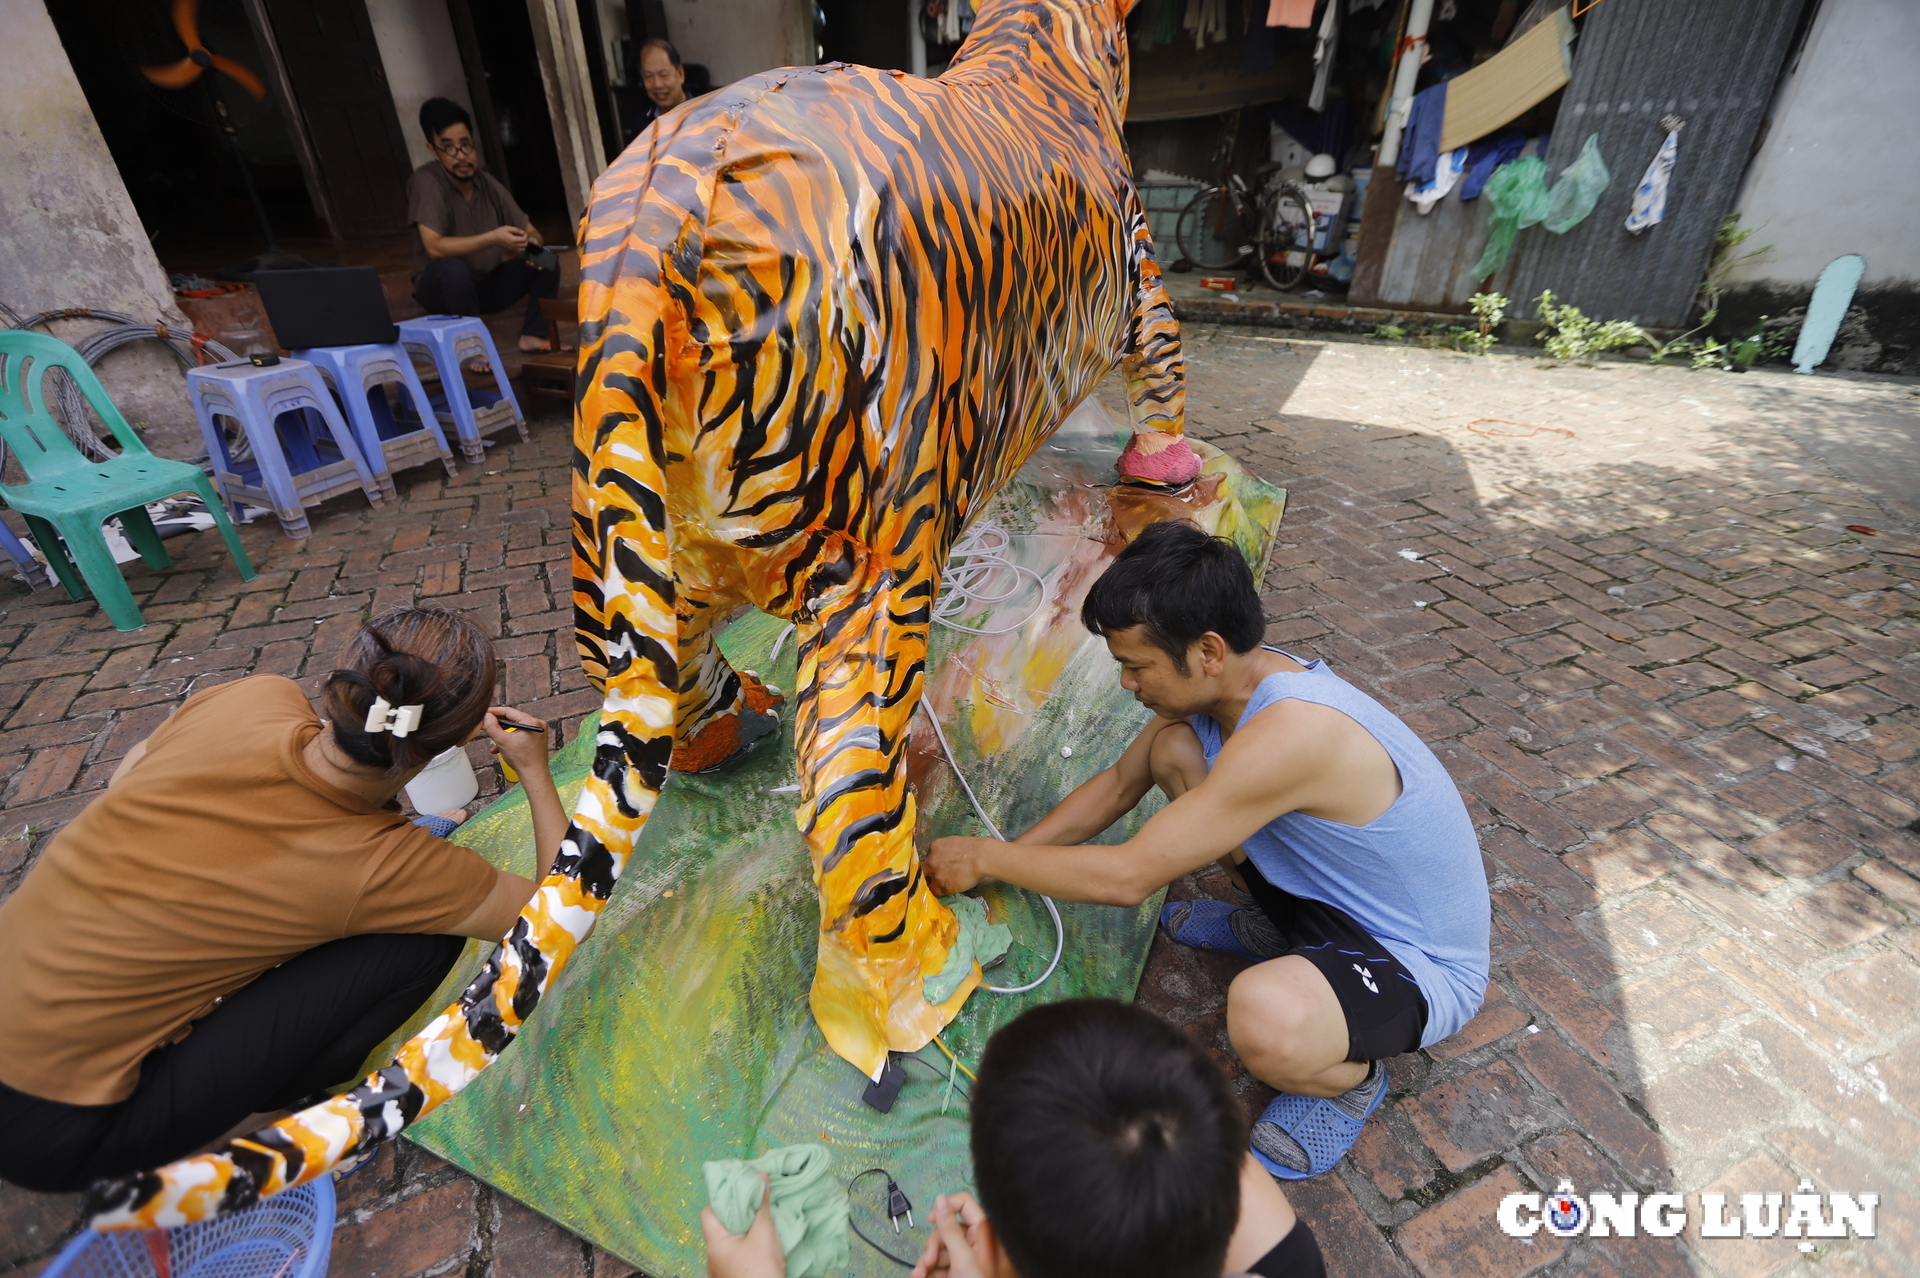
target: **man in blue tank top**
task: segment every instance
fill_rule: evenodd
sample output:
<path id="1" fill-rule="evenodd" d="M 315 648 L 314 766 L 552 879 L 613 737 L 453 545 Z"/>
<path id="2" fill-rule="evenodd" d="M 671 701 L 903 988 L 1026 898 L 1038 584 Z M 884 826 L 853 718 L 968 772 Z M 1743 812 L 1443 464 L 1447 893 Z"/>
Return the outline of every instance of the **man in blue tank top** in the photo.
<path id="1" fill-rule="evenodd" d="M 1296 1180 L 1330 1170 L 1348 1150 L 1387 1091 L 1383 1059 L 1446 1039 L 1477 1013 L 1489 978 L 1490 900 L 1476 835 L 1459 792 L 1435 756 L 1400 719 L 1317 661 L 1305 663 L 1260 643 L 1266 625 L 1252 576 L 1236 548 L 1185 523 L 1161 523 L 1144 530 L 1090 589 L 1081 617 L 1119 662 L 1121 684 L 1157 715 L 1114 764 L 1088 781 L 1013 843 L 955 836 L 934 841 L 924 867 L 940 894 L 960 893 L 989 877 L 1065 900 L 1135 907 L 1171 881 L 1218 859 L 1245 903 L 1169 902 L 1160 921 L 1173 940 L 1252 960 L 1228 991 L 1229 1037 L 1250 1072 L 1281 1092 L 1253 1127 L 1251 1149 L 1274 1175 Z M 1170 801 L 1125 845 L 1079 846 L 1127 813 L 1157 784 Z"/>

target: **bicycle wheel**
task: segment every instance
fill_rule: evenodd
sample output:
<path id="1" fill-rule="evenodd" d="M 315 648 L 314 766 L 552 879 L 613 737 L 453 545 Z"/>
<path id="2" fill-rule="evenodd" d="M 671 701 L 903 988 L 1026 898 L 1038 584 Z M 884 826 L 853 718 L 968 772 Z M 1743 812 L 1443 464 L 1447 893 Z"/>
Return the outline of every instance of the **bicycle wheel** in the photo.
<path id="1" fill-rule="evenodd" d="M 1306 274 L 1313 255 L 1311 246 L 1314 224 L 1312 211 L 1303 194 L 1296 186 L 1288 185 L 1271 192 L 1263 202 L 1261 223 L 1260 264 L 1267 281 L 1280 291 L 1287 291 L 1297 286 Z"/>
<path id="2" fill-rule="evenodd" d="M 1200 191 L 1181 213 L 1177 226 L 1176 237 L 1182 256 L 1205 270 L 1229 270 L 1242 260 L 1251 249 L 1252 236 L 1247 233 L 1238 202 L 1226 187 L 1216 186 Z"/>

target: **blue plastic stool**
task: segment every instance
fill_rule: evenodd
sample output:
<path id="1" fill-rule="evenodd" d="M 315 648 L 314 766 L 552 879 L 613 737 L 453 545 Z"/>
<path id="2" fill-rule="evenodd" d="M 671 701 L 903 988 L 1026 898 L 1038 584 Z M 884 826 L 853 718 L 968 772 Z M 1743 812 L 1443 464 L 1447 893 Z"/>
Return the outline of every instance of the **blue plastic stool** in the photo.
<path id="1" fill-rule="evenodd" d="M 457 476 L 457 469 L 440 424 L 406 350 L 396 343 L 298 349 L 293 356 L 314 364 L 327 379 L 352 426 L 364 457 L 386 496 L 398 496 L 391 474 L 413 465 L 441 461 L 449 477 Z M 398 382 L 406 400 L 398 412 L 388 399 L 384 386 Z"/>
<path id="2" fill-rule="evenodd" d="M 82 1232 L 57 1257 L 41 1278 L 245 1278 L 323 1278 L 327 1272 L 337 1204 L 331 1176 L 325 1176 L 267 1198 L 253 1207 L 201 1223 L 154 1232 Z M 165 1259 L 165 1269 L 156 1263 L 156 1251 Z"/>
<path id="3" fill-rule="evenodd" d="M 50 587 L 49 574 L 34 557 L 20 537 L 5 522 L 0 522 L 0 547 L 14 563 L 21 579 L 32 590 L 36 592 Z"/>
<path id="4" fill-rule="evenodd" d="M 187 385 L 216 481 L 237 520 L 243 500 L 272 508 L 288 538 L 305 538 L 311 530 L 304 509 L 357 486 L 374 505 L 384 505 L 382 488 L 362 454 L 319 369 L 304 360 L 284 359 L 264 368 L 243 360 L 188 370 Z M 238 422 L 249 444 L 252 457 L 235 460 L 217 418 L 224 416 Z"/>
<path id="5" fill-rule="evenodd" d="M 411 355 L 427 360 L 437 370 L 444 392 L 434 403 L 439 420 L 453 425 L 461 441 L 463 454 L 470 463 L 482 463 L 484 456 L 484 437 L 513 427 L 523 441 L 529 438 L 523 414 L 509 386 L 499 354 L 483 321 L 476 317 L 434 315 L 399 321 L 400 342 Z M 464 361 L 484 357 L 493 373 L 499 394 L 468 390 L 461 371 Z"/>

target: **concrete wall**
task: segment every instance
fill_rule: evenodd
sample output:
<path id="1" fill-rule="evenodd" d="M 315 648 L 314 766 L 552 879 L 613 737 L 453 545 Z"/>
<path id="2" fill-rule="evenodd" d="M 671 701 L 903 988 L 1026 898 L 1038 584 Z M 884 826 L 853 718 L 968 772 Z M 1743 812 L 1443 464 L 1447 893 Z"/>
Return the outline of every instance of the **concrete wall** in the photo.
<path id="1" fill-rule="evenodd" d="M 811 0 L 663 0 L 670 36 L 686 62 L 707 65 L 716 88 L 770 68 L 793 65 L 809 65 L 816 62 Z"/>
<path id="2" fill-rule="evenodd" d="M 1770 259 L 1738 270 L 1717 328 L 1745 335 L 1761 315 L 1781 315 L 1804 304 L 1821 270 L 1838 255 L 1857 252 L 1866 258 L 1866 273 L 1856 300 L 1858 308 L 1836 346 L 1834 360 L 1839 366 L 1893 372 L 1920 372 L 1920 236 L 1920 92 L 1912 59 L 1920 49 L 1920 4 L 1912 0 L 1824 0 L 1796 64 L 1782 82 L 1762 144 L 1747 172 L 1738 203 L 1744 224 L 1758 228 L 1748 246 L 1774 245 Z"/>
<path id="3" fill-rule="evenodd" d="M 433 97 L 447 97 L 472 110 L 468 87 L 445 0 L 366 0 L 366 5 L 413 166 L 421 166 L 434 158 L 418 125 L 420 104 Z"/>
<path id="4" fill-rule="evenodd" d="M 1740 279 L 1811 283 L 1834 256 L 1862 253 L 1867 261 L 1866 286 L 1920 278 L 1920 143 L 1920 79 L 1913 62 L 1920 50 L 1920 5 L 1911 0 L 1824 0 L 1797 64 L 1781 84 L 1764 141 L 1747 172 L 1737 206 L 1746 224 L 1760 227 L 1753 243 L 1774 243 L 1773 259 L 1743 271 Z"/>
<path id="5" fill-rule="evenodd" d="M 57 307 L 93 307 L 181 324 L 172 294 L 47 11 L 38 0 L 6 3 L 6 38 L 0 46 L 0 192 L 0 299 L 23 315 Z M 178 456 L 193 452 L 198 440 L 178 363 L 155 343 L 142 343 L 107 356 L 98 370 L 104 385 L 130 422 L 150 428 L 149 443 L 158 451 Z M 75 341 L 99 326 L 79 321 L 56 323 L 56 334 Z"/>

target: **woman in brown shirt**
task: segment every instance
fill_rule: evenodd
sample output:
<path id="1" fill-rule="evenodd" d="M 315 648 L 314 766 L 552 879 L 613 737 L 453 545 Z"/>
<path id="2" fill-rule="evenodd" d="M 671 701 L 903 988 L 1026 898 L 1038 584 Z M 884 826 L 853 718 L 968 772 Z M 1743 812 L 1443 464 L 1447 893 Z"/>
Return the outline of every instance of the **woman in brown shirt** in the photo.
<path id="1" fill-rule="evenodd" d="M 352 1076 L 365 1055 L 411 1015 L 446 975 L 468 937 L 500 939 L 532 893 L 536 882 L 496 870 L 476 853 L 407 821 L 394 798 L 433 756 L 484 731 L 524 778 L 537 842 L 538 879 L 551 867 L 567 823 L 547 767 L 545 733 L 503 731 L 503 722 L 544 729 L 542 721 L 490 703 L 498 668 L 490 640 L 458 613 L 403 607 L 382 613 L 349 640 L 324 687 L 325 722 L 293 681 L 257 675 L 195 694 L 122 762 L 105 791 L 52 841 L 0 914 L 0 1177 L 31 1189 L 60 1192 L 176 1159 L 224 1134 L 250 1115 L 291 1108 Z"/>

